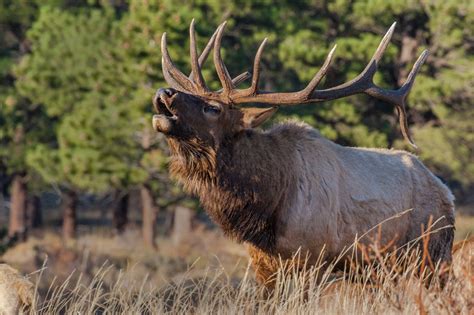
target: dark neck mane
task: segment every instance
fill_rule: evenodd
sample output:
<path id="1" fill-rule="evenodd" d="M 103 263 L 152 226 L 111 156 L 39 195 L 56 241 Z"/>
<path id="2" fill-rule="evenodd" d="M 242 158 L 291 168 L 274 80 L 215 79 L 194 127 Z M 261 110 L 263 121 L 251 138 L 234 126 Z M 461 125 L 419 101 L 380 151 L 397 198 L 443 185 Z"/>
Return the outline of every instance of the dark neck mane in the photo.
<path id="1" fill-rule="evenodd" d="M 196 142 L 180 142 L 174 139 L 169 140 L 172 157 L 170 168 L 171 174 L 180 181 L 188 192 L 198 195 L 204 208 L 215 222 L 221 226 L 226 234 L 240 241 L 249 242 L 267 252 L 272 252 L 275 245 L 276 221 L 280 208 L 287 197 L 291 174 L 288 170 L 291 166 L 291 161 L 285 160 L 286 155 L 277 136 L 250 130 L 241 133 L 234 138 L 225 140 L 219 148 L 214 149 L 200 145 Z"/>

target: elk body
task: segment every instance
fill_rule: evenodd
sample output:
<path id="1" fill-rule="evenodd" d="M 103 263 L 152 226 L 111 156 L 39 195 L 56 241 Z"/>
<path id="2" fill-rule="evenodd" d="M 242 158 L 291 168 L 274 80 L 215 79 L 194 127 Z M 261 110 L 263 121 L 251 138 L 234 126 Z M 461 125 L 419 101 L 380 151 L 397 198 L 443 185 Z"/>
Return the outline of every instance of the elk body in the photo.
<path id="1" fill-rule="evenodd" d="M 249 250 L 259 281 L 266 284 L 279 265 L 278 258 L 289 259 L 299 250 L 308 253 L 313 262 L 325 247 L 325 259 L 333 259 L 354 242 L 355 238 L 383 221 L 408 209 L 412 210 L 383 225 L 382 241 L 396 240 L 396 246 L 402 246 L 417 238 L 432 216 L 441 229 L 431 237 L 429 249 L 432 260 L 450 262 L 453 237 L 454 207 L 452 193 L 413 155 L 404 151 L 344 147 L 326 139 L 316 130 L 301 122 L 286 122 L 263 132 L 255 128 L 268 119 L 278 108 L 238 108 L 237 103 L 259 103 L 277 105 L 288 105 L 326 101 L 358 93 L 364 93 L 395 105 L 398 111 L 402 133 L 409 142 L 414 145 L 409 135 L 405 112 L 405 101 L 413 83 L 417 72 L 427 56 L 426 50 L 415 64 L 405 84 L 399 90 L 388 90 L 377 87 L 372 80 L 378 64 L 394 30 L 394 24 L 388 31 L 365 70 L 354 80 L 329 89 L 317 90 L 317 85 L 327 72 L 334 50 L 330 52 L 324 64 L 305 89 L 292 93 L 263 92 L 258 89 L 259 75 L 259 63 L 266 39 L 257 52 L 253 69 L 251 87 L 239 91 L 235 86 L 250 76 L 247 72 L 233 79 L 228 73 L 220 55 L 220 46 L 225 23 L 220 25 L 199 58 L 196 46 L 193 20 L 190 28 L 192 73 L 187 77 L 175 67 L 167 51 L 166 34 L 162 38 L 163 75 L 172 88 L 158 90 L 153 102 L 158 114 L 153 117 L 153 127 L 167 137 L 172 157 L 170 171 L 190 193 L 196 194 L 212 219 L 230 236 L 239 241 L 249 243 Z M 201 67 L 213 47 L 214 64 L 224 89 L 216 92 L 208 90 L 201 73 Z"/>

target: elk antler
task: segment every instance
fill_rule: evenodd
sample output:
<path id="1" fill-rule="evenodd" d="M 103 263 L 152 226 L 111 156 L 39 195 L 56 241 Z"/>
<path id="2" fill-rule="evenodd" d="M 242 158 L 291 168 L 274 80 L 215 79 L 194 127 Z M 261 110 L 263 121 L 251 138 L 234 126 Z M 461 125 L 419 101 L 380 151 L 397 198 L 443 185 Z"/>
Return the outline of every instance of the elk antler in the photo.
<path id="1" fill-rule="evenodd" d="M 398 90 L 390 90 L 379 87 L 373 83 L 373 78 L 377 70 L 378 65 L 392 37 L 396 23 L 392 25 L 385 35 L 367 66 L 357 77 L 350 81 L 328 89 L 316 90 L 317 86 L 328 71 L 336 46 L 332 48 L 321 68 L 305 88 L 296 92 L 275 92 L 259 91 L 258 86 L 260 74 L 260 64 L 261 56 L 267 40 L 265 37 L 256 54 L 253 67 L 252 82 L 250 87 L 245 89 L 235 89 L 236 85 L 249 77 L 249 73 L 244 73 L 232 80 L 220 54 L 222 37 L 226 22 L 221 24 L 211 38 L 199 59 L 197 57 L 197 50 L 195 41 L 194 20 L 190 24 L 190 42 L 192 72 L 188 78 L 174 66 L 167 50 L 166 33 L 163 34 L 161 47 L 163 58 L 162 63 L 164 76 L 169 85 L 177 89 L 209 99 L 216 100 L 228 104 L 253 103 L 265 103 L 277 105 L 291 105 L 305 103 L 314 103 L 337 99 L 351 95 L 363 93 L 392 104 L 396 107 L 399 118 L 399 122 L 403 136 L 412 146 L 416 147 L 409 133 L 405 106 L 407 97 L 413 85 L 417 73 L 428 56 L 428 50 L 423 51 L 414 65 L 405 83 Z M 213 47 L 214 49 L 213 59 L 218 76 L 223 88 L 217 92 L 209 91 L 202 76 L 201 67 Z"/>
<path id="2" fill-rule="evenodd" d="M 202 65 L 206 62 L 208 56 L 211 50 L 214 46 L 216 36 L 218 29 L 214 32 L 198 59 L 197 57 L 197 49 L 194 26 L 194 18 L 190 25 L 190 53 L 192 70 L 188 78 L 180 71 L 176 68 L 171 59 L 167 50 L 166 37 L 166 32 L 163 33 L 161 45 L 162 55 L 162 67 L 165 80 L 172 87 L 178 90 L 188 92 L 192 92 L 193 94 L 206 93 L 213 94 L 206 86 L 201 70 Z M 247 71 L 242 73 L 233 79 L 232 80 L 233 85 L 236 86 L 248 79 L 252 75 Z M 197 73 L 197 79 L 193 78 Z"/>

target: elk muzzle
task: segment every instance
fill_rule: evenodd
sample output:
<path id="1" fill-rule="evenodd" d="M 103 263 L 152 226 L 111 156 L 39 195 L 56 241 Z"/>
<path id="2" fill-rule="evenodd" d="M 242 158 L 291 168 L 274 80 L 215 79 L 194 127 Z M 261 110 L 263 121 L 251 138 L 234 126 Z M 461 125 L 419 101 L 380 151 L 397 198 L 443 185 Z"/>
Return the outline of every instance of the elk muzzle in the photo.
<path id="1" fill-rule="evenodd" d="M 175 89 L 169 88 L 164 89 L 162 88 L 157 91 L 153 100 L 153 104 L 155 109 L 158 114 L 153 116 L 153 120 L 152 124 L 154 129 L 158 132 L 161 132 L 165 134 L 169 134 L 174 126 L 177 119 L 176 113 L 173 107 L 173 101 L 176 96 L 178 92 Z"/>

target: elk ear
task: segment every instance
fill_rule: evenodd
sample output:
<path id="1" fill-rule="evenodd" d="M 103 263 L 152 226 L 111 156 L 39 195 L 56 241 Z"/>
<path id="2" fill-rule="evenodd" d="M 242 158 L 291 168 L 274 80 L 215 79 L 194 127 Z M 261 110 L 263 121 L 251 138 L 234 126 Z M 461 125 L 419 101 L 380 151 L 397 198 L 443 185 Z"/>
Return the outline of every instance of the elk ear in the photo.
<path id="1" fill-rule="evenodd" d="M 259 126 L 271 117 L 278 109 L 278 107 L 274 107 L 270 108 L 244 108 L 240 110 L 243 114 L 242 120 L 242 124 L 244 128 L 254 128 Z"/>

